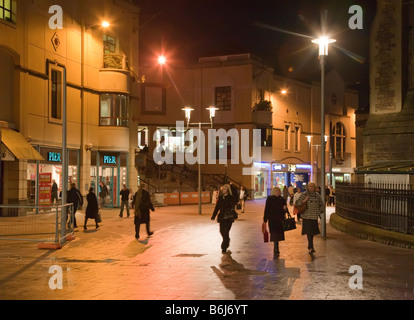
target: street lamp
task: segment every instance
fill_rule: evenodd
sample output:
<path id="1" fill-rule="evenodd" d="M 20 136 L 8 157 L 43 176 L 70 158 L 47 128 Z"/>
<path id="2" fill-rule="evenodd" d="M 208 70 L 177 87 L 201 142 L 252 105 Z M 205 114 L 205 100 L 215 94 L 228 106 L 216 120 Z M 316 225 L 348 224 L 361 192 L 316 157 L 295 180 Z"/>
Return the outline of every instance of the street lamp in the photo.
<path id="1" fill-rule="evenodd" d="M 209 111 L 210 121 L 209 123 L 204 123 L 200 122 L 192 123 L 190 121 L 191 117 L 191 113 L 194 109 L 188 106 L 181 109 L 185 112 L 185 117 L 187 121 L 187 130 L 191 125 L 198 126 L 199 130 L 200 131 L 201 131 L 202 125 L 207 125 L 211 127 L 209 128 L 213 128 L 213 123 L 215 116 L 216 111 L 219 109 L 213 106 L 209 106 L 209 107 L 205 109 Z M 198 201 L 199 209 L 199 213 L 201 216 L 202 212 L 202 205 L 201 184 L 201 153 L 199 149 L 197 150 L 198 156 L 198 187 L 199 197 Z M 199 148 L 204 147 L 199 145 Z"/>
<path id="2" fill-rule="evenodd" d="M 322 148 L 321 167 L 321 195 L 324 204 L 323 208 L 322 221 L 322 237 L 326 240 L 326 218 L 325 195 L 325 140 L 324 136 L 325 132 L 325 106 L 324 102 L 325 96 L 325 58 L 328 54 L 328 45 L 337 41 L 326 36 L 323 36 L 317 39 L 313 39 L 312 42 L 319 45 L 319 56 L 321 68 L 321 144 Z"/>

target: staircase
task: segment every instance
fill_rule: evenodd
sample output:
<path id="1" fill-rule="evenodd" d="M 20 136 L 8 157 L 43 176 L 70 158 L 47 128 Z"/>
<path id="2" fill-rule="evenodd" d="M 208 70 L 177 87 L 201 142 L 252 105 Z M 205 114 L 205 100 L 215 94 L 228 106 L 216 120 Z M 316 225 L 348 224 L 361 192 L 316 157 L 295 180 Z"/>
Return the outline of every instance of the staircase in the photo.
<path id="1" fill-rule="evenodd" d="M 162 193 L 196 191 L 198 190 L 198 170 L 192 170 L 188 167 L 184 165 L 172 164 L 167 164 L 157 165 L 151 155 L 145 152 L 146 159 L 143 166 L 136 166 L 141 180 L 147 183 L 151 193 L 159 192 Z M 224 174 L 201 174 L 201 182 L 202 190 L 211 191 L 217 188 L 222 184 L 232 182 L 239 189 L 240 184 Z"/>

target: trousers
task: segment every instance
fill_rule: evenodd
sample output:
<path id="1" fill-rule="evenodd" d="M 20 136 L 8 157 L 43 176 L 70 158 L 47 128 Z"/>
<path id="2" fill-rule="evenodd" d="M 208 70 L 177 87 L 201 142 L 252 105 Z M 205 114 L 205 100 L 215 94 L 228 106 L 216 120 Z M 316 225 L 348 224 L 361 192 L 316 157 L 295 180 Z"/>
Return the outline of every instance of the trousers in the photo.
<path id="1" fill-rule="evenodd" d="M 229 246 L 230 242 L 230 240 L 229 233 L 232 226 L 233 221 L 231 220 L 227 221 L 224 221 L 220 222 L 220 232 L 223 238 L 221 246 L 222 251 L 226 251 Z"/>

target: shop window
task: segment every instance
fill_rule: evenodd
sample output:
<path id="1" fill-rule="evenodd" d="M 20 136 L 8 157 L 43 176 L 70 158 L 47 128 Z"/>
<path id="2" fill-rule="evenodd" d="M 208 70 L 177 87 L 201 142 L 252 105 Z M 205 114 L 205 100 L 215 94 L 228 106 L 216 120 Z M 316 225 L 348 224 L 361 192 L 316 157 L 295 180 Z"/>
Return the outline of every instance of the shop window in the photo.
<path id="1" fill-rule="evenodd" d="M 215 104 L 217 108 L 221 111 L 227 111 L 231 110 L 232 100 L 232 93 L 231 86 L 224 86 L 222 87 L 216 87 L 215 90 Z"/>
<path id="2" fill-rule="evenodd" d="M 109 126 L 128 127 L 128 114 L 129 96 L 122 94 L 118 94 L 106 93 L 100 95 L 100 126 Z"/>
<path id="3" fill-rule="evenodd" d="M 336 123 L 332 130 L 333 142 L 334 144 L 333 149 L 335 152 L 334 157 L 337 159 L 344 159 L 346 150 L 345 147 L 346 137 L 346 133 L 344 125 L 342 123 L 338 122 L 339 123 Z"/>

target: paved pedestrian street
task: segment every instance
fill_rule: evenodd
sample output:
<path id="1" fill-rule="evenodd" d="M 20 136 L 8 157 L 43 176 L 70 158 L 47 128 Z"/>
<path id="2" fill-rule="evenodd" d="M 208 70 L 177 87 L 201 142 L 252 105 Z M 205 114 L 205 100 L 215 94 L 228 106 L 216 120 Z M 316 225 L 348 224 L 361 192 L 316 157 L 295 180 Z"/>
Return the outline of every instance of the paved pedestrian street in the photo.
<path id="1" fill-rule="evenodd" d="M 247 201 L 246 210 L 233 225 L 230 234 L 230 253 L 222 254 L 220 249 L 221 237 L 218 223 L 210 220 L 214 205 L 204 205 L 202 215 L 198 214 L 198 205 L 158 207 L 151 214 L 151 228 L 155 234 L 148 238 L 145 231 L 145 225 L 141 225 L 141 237 L 138 242 L 134 237 L 133 217 L 119 218 L 119 209 L 106 209 L 102 211 L 103 221 L 99 230 L 95 230 L 93 221 L 89 220 L 88 230 L 82 229 L 84 215 L 83 211 L 77 213 L 78 229 L 75 239 L 59 250 L 38 249 L 35 242 L 0 241 L 0 299 L 15 300 L 47 299 L 52 300 L 267 300 L 395 300 L 414 300 L 414 251 L 362 240 L 340 232 L 327 225 L 327 240 L 322 239 L 320 235 L 315 238 L 316 253 L 312 256 L 308 254 L 306 236 L 301 236 L 301 227 L 285 233 L 286 240 L 280 244 L 280 257 L 273 257 L 273 243 L 264 243 L 261 228 L 265 200 Z"/>

